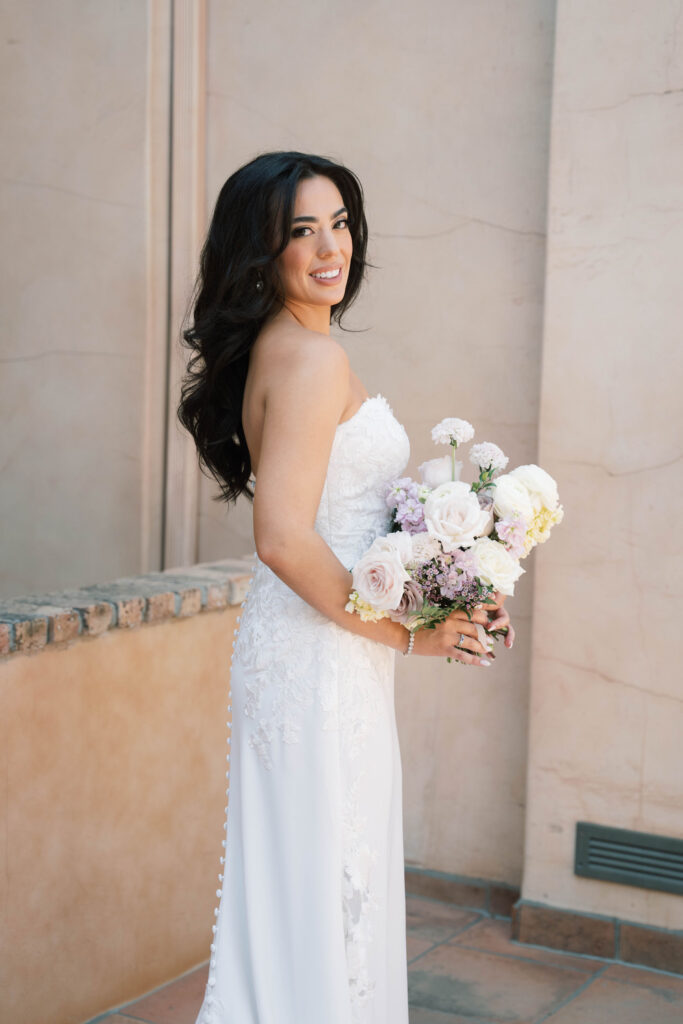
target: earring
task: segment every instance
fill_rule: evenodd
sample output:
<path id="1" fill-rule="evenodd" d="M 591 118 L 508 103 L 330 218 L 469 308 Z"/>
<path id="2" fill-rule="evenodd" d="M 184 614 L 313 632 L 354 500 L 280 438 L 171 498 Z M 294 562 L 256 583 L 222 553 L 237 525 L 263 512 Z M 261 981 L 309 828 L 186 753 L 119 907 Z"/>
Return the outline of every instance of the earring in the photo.
<path id="1" fill-rule="evenodd" d="M 261 278 L 259 277 L 256 284 L 256 288 L 259 292 L 263 290 L 263 282 Z"/>

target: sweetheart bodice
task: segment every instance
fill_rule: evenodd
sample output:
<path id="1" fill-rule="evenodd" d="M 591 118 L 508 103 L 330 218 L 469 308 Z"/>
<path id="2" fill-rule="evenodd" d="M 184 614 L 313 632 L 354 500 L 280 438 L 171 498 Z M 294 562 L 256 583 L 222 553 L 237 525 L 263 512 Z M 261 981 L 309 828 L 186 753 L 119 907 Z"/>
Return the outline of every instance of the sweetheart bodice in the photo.
<path id="1" fill-rule="evenodd" d="M 404 470 L 410 456 L 410 443 L 405 429 L 394 415 L 386 398 L 379 393 L 367 398 L 350 418 L 338 424 L 333 440 L 327 472 L 315 521 L 315 528 L 347 568 L 351 568 L 378 535 L 389 532 L 390 512 L 385 499 L 387 485 Z"/>

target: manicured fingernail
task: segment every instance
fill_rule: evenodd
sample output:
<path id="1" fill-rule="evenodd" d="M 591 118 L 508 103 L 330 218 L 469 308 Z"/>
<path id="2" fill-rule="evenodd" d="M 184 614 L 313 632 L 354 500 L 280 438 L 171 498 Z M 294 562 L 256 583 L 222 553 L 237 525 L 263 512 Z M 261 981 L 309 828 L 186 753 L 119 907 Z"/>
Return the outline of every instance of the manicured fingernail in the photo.
<path id="1" fill-rule="evenodd" d="M 484 659 L 480 659 L 479 664 L 487 667 L 491 665 L 492 664 L 490 660 Z"/>

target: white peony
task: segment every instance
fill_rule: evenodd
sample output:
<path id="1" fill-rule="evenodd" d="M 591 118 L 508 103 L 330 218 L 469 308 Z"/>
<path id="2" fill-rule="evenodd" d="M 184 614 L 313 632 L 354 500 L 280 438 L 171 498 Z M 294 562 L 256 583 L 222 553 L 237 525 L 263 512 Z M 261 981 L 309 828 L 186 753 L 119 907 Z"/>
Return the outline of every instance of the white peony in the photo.
<path id="1" fill-rule="evenodd" d="M 353 587 L 362 602 L 366 602 L 378 610 L 391 610 L 397 607 L 403 594 L 404 584 L 409 578 L 403 564 L 398 545 L 394 544 L 385 545 L 377 544 L 377 540 L 382 541 L 386 538 L 377 538 L 369 550 L 360 559 L 353 568 Z M 411 553 L 410 536 L 406 534 Z"/>
<path id="2" fill-rule="evenodd" d="M 412 557 L 411 561 L 415 564 L 420 565 L 427 562 L 441 554 L 441 548 L 438 540 L 427 531 L 411 535 L 412 547 Z"/>
<path id="3" fill-rule="evenodd" d="M 450 444 L 452 440 L 459 444 L 467 442 L 474 436 L 474 429 L 471 423 L 465 420 L 450 417 L 443 419 L 432 429 L 431 434 L 432 440 L 436 443 Z"/>
<path id="4" fill-rule="evenodd" d="M 485 582 L 505 595 L 512 595 L 514 591 L 514 585 L 516 581 L 525 571 L 518 562 L 501 543 L 485 537 L 478 539 L 472 547 L 471 552 L 476 560 L 477 569 L 476 574 Z"/>
<path id="5" fill-rule="evenodd" d="M 495 482 L 494 497 L 494 511 L 501 518 L 512 518 L 515 513 L 520 514 L 528 524 L 533 516 L 533 506 L 529 492 L 525 485 L 518 479 L 511 474 L 506 474 L 498 477 Z"/>
<path id="6" fill-rule="evenodd" d="M 422 463 L 418 468 L 424 485 L 430 488 L 435 488 L 441 484 L 453 480 L 453 461 L 450 455 L 444 457 L 428 460 Z M 455 465 L 455 479 L 459 480 L 462 467 L 462 463 L 456 460 Z"/>
<path id="7" fill-rule="evenodd" d="M 472 446 L 469 457 L 470 461 L 475 465 L 485 470 L 490 468 L 495 471 L 503 469 L 507 466 L 509 459 L 498 446 L 493 443 L 487 442 L 483 442 L 476 445 Z"/>
<path id="8" fill-rule="evenodd" d="M 509 475 L 523 485 L 528 491 L 534 511 L 539 511 L 542 507 L 552 511 L 558 508 L 559 496 L 556 482 L 545 470 L 534 464 L 520 466 L 513 470 Z"/>
<path id="9" fill-rule="evenodd" d="M 425 523 L 430 534 L 441 542 L 445 551 L 451 552 L 460 547 L 466 548 L 471 546 L 477 537 L 484 533 L 489 525 L 490 516 L 489 511 L 481 508 L 476 494 L 470 490 L 470 485 L 462 481 L 442 483 L 427 497 L 424 507 Z"/>

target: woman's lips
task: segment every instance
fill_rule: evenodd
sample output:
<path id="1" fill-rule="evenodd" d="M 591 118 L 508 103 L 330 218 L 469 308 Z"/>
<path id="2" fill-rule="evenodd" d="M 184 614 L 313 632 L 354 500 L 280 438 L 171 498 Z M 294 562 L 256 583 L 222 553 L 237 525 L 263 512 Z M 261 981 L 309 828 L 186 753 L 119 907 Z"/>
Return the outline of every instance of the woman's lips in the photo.
<path id="1" fill-rule="evenodd" d="M 314 274 L 310 275 L 316 282 L 325 285 L 334 285 L 338 283 L 341 279 L 343 270 L 342 268 L 338 268 L 336 275 L 332 277 L 319 277 Z"/>

